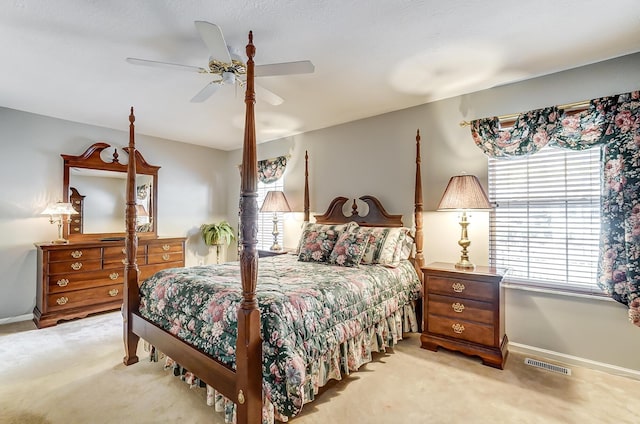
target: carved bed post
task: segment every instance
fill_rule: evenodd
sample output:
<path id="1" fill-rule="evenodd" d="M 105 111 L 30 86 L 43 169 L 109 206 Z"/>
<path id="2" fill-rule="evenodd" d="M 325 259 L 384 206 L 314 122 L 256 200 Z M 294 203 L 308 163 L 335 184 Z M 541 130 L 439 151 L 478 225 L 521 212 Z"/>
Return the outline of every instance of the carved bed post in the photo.
<path id="1" fill-rule="evenodd" d="M 308 169 L 308 151 L 305 151 L 305 169 L 304 192 L 304 222 L 309 222 L 310 212 L 309 198 Z"/>
<path id="2" fill-rule="evenodd" d="M 415 203 L 414 215 L 415 225 L 415 243 L 416 247 L 415 262 L 415 266 L 419 276 L 423 275 L 420 267 L 424 266 L 423 245 L 423 219 L 422 215 L 423 209 L 422 181 L 421 176 L 421 171 L 420 134 L 418 128 L 416 136 L 416 166 L 414 203 Z"/>
<path id="3" fill-rule="evenodd" d="M 129 144 L 128 149 L 129 157 L 127 170 L 126 191 L 126 215 L 125 219 L 127 232 L 125 241 L 126 255 L 125 274 L 123 300 L 123 311 L 125 355 L 122 362 L 126 365 L 130 365 L 138 362 L 138 358 L 136 354 L 139 338 L 133 331 L 132 312 L 138 310 L 139 303 L 138 276 L 139 272 L 136 261 L 136 257 L 138 242 L 135 225 L 136 223 L 136 156 L 134 136 L 134 124 L 135 118 L 132 106 L 129 118 L 130 124 Z"/>
<path id="4" fill-rule="evenodd" d="M 243 297 L 238 314 L 238 330 L 236 348 L 236 386 L 237 424 L 261 423 L 262 407 L 262 342 L 260 334 L 260 316 L 256 296 L 256 290 L 258 266 L 257 246 L 257 165 L 254 109 L 255 101 L 254 74 L 254 62 L 255 48 L 253 44 L 253 35 L 250 30 L 246 52 L 248 59 L 245 101 L 246 109 L 241 182 L 241 222 L 242 250 L 240 254 L 241 277 Z"/>

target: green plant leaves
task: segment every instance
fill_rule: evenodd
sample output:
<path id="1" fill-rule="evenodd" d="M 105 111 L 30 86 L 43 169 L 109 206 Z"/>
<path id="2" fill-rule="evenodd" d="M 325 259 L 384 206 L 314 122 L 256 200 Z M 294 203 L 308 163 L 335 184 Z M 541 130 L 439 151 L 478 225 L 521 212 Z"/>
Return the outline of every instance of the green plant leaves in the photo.
<path id="1" fill-rule="evenodd" d="M 200 230 L 206 245 L 213 245 L 224 244 L 228 246 L 235 238 L 235 234 L 234 230 L 226 220 L 219 223 L 201 224 Z"/>

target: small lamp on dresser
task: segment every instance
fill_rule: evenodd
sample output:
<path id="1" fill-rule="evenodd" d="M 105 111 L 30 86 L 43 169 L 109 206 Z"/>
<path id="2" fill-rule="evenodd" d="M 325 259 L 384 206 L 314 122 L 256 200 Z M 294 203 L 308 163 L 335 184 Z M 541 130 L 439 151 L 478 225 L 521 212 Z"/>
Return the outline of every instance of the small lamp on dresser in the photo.
<path id="1" fill-rule="evenodd" d="M 491 205 L 484 190 L 481 185 L 477 177 L 473 175 L 458 175 L 451 178 L 446 188 L 438 207 L 438 211 L 451 210 L 460 210 L 462 213 L 461 218 L 459 223 L 461 227 L 461 237 L 458 243 L 462 248 L 460 260 L 455 264 L 455 268 L 464 270 L 465 269 L 471 270 L 475 268 L 474 264 L 470 262 L 468 254 L 468 248 L 471 242 L 468 238 L 467 230 L 468 224 L 466 210 L 487 210 L 491 209 Z"/>
<path id="2" fill-rule="evenodd" d="M 272 232 L 274 241 L 272 246 L 270 248 L 271 251 L 279 251 L 283 249 L 278 243 L 278 237 L 279 233 L 278 228 L 278 219 L 277 212 L 292 212 L 284 194 L 282 191 L 268 191 L 264 201 L 260 209 L 260 212 L 273 212 L 273 230 Z"/>
<path id="3" fill-rule="evenodd" d="M 41 214 L 44 215 L 49 215 L 49 220 L 51 224 L 58 224 L 58 239 L 51 242 L 55 244 L 65 244 L 69 241 L 63 238 L 62 229 L 63 223 L 70 223 L 71 221 L 70 215 L 79 214 L 70 203 L 59 202 L 49 204 Z"/>

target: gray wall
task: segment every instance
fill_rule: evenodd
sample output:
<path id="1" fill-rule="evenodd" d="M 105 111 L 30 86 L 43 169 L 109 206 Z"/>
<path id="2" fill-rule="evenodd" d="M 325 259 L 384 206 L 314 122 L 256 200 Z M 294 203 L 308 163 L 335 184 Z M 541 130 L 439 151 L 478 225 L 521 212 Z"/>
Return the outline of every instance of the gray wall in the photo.
<path id="1" fill-rule="evenodd" d="M 300 231 L 304 170 L 304 151 L 309 150 L 311 210 L 322 213 L 331 199 L 338 195 L 353 197 L 369 194 L 379 197 L 390 213 L 402 213 L 405 217 L 405 224 L 410 226 L 413 203 L 414 147 L 415 130 L 419 128 L 422 134 L 423 190 L 425 201 L 424 227 L 426 261 L 456 261 L 460 255 L 457 243 L 460 229 L 455 212 L 434 212 L 450 177 L 464 171 L 478 176 L 486 187 L 487 173 L 487 159 L 473 143 L 468 127 L 459 127 L 461 121 L 490 116 L 520 112 L 551 105 L 586 100 L 640 89 L 640 54 L 636 54 L 526 81 L 432 103 L 258 145 L 258 160 L 288 153 L 292 155 L 285 178 L 285 191 L 295 213 L 285 222 L 285 247 L 295 247 Z M 627 307 L 612 301 L 550 293 L 527 291 L 509 288 L 506 295 L 506 324 L 508 336 L 514 347 L 556 357 L 569 363 L 575 356 L 583 363 L 611 365 L 637 371 L 640 378 L 640 330 L 627 322 Z M 488 264 L 488 213 L 476 213 L 470 218 L 471 260 L 478 264 Z M 234 151 L 229 162 L 230 187 L 239 187 L 239 175 L 231 169 L 241 160 L 239 151 Z M 237 216 L 237 192 L 229 191 L 229 217 Z"/>
<path id="2" fill-rule="evenodd" d="M 123 131 L 119 131 L 65 121 L 4 108 L 0 108 L 0 143 L 3 155 L 3 165 L 0 169 L 0 277 L 0 323 L 12 318 L 28 319 L 35 304 L 36 286 L 36 251 L 33 243 L 51 240 L 57 237 L 57 225 L 51 225 L 46 217 L 40 214 L 47 204 L 62 199 L 63 162 L 60 153 L 77 155 L 83 153 L 91 144 L 100 141 L 119 147 L 128 145 L 128 112 L 123 113 Z M 188 236 L 186 259 L 188 265 L 215 261 L 215 254 L 211 255 L 208 248 L 202 243 L 197 230 L 200 224 L 226 218 L 227 181 L 226 152 L 137 134 L 136 145 L 148 163 L 160 166 L 158 189 L 158 233 L 162 236 Z M 122 163 L 128 161 L 124 154 L 119 157 Z M 145 120 L 141 113 L 136 119 Z"/>

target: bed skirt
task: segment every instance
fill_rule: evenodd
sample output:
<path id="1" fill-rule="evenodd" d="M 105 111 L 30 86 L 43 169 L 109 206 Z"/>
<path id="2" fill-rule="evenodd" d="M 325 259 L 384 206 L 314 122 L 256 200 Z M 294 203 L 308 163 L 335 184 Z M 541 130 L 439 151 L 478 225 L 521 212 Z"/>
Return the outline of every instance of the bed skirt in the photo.
<path id="1" fill-rule="evenodd" d="M 380 322 L 342 343 L 335 349 L 326 353 L 321 359 L 310 364 L 304 384 L 304 394 L 303 405 L 313 401 L 319 389 L 328 383 L 331 379 L 341 380 L 342 376 L 358 370 L 361 366 L 372 360 L 372 352 L 385 352 L 387 348 L 392 348 L 402 337 L 404 332 L 419 332 L 415 309 L 415 301 L 411 301 Z M 215 411 L 223 413 L 227 424 L 235 424 L 236 420 L 235 404 L 229 399 L 221 395 L 212 387 L 203 383 L 194 375 L 167 356 L 165 362 L 165 369 L 170 369 L 193 388 L 198 387 L 206 387 L 207 395 L 207 404 L 214 407 Z M 287 422 L 289 418 L 278 414 L 273 405 L 263 391 L 263 397 L 262 424 L 274 424 L 276 420 L 282 422 Z M 152 346 L 150 358 L 153 362 L 158 360 L 158 353 Z"/>

